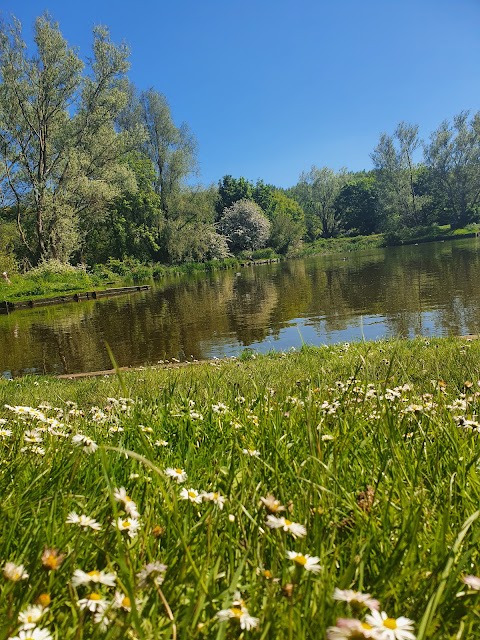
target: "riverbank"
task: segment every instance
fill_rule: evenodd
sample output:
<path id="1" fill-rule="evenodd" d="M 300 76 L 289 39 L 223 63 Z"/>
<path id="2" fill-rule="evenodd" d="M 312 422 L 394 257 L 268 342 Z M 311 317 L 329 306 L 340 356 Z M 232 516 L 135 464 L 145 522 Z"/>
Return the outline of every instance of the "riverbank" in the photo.
<path id="1" fill-rule="evenodd" d="M 122 261 L 110 259 L 106 265 L 96 265 L 91 269 L 83 265 L 75 267 L 52 261 L 29 271 L 24 275 L 16 274 L 10 275 L 10 284 L 0 279 L 0 302 L 20 302 L 64 295 L 84 294 L 94 289 L 101 291 L 107 289 L 113 285 L 135 284 L 198 272 L 210 272 L 219 270 L 236 269 L 247 266 L 276 262 L 284 259 L 305 257 L 318 255 L 345 254 L 388 246 L 470 238 L 479 234 L 474 226 L 461 229 L 452 230 L 449 225 L 406 230 L 393 234 L 379 234 L 368 236 L 342 237 L 326 239 L 322 238 L 303 246 L 289 256 L 282 257 L 267 249 L 222 260 L 168 266 L 160 264 L 147 265 L 128 258 Z"/>
<path id="2" fill-rule="evenodd" d="M 401 616 L 410 617 L 417 640 L 477 637 L 478 582 L 480 559 L 478 547 L 480 491 L 478 437 L 480 340 L 422 339 L 347 344 L 262 356 L 249 353 L 244 359 L 194 364 L 173 369 L 151 368 L 122 372 L 117 376 L 71 380 L 37 377 L 0 381 L 2 519 L 0 523 L 0 554 L 6 563 L 0 587 L 0 632 L 6 637 L 18 634 L 18 613 L 34 602 L 50 603 L 47 609 L 39 608 L 40 626 L 67 640 L 101 634 L 103 624 L 111 637 L 206 638 L 238 637 L 240 623 L 251 628 L 251 637 L 324 638 L 338 617 L 365 619 L 366 608 L 345 602 L 350 594 L 333 589 L 355 589 L 372 595 L 393 622 Z"/>

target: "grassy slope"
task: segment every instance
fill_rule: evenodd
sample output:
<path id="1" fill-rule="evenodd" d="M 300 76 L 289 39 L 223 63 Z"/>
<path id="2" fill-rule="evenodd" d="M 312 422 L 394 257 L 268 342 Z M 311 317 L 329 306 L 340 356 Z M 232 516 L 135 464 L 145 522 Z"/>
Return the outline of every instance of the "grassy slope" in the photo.
<path id="1" fill-rule="evenodd" d="M 47 591 L 53 602 L 42 623 L 63 638 L 124 638 L 161 638 L 172 638 L 172 627 L 162 595 L 171 609 L 178 638 L 237 638 L 241 633 L 237 622 L 218 623 L 215 612 L 231 604 L 234 590 L 240 589 L 250 614 L 259 618 L 259 626 L 245 635 L 262 638 L 322 638 L 338 616 L 351 616 L 349 606 L 332 600 L 333 587 L 361 589 L 375 595 L 389 615 L 413 618 L 418 638 L 465 639 L 479 637 L 478 594 L 460 596 L 462 574 L 479 574 L 479 520 L 468 521 L 480 507 L 479 434 L 456 426 L 454 415 L 474 417 L 478 411 L 480 343 L 449 339 L 386 342 L 304 350 L 300 353 L 264 356 L 245 362 L 222 362 L 165 370 L 148 369 L 118 377 L 72 381 L 36 378 L 0 382 L 0 404 L 36 406 L 43 401 L 67 411 L 66 400 L 76 401 L 86 417 L 64 419 L 67 432 L 89 434 L 101 447 L 93 454 L 84 453 L 68 439 L 43 433 L 44 456 L 31 452 L 22 434 L 27 427 L 9 409 L 0 410 L 13 434 L 1 442 L 0 558 L 25 564 L 30 579 L 15 584 L 0 578 L 0 639 L 15 634 L 18 611 Z M 121 590 L 142 600 L 136 613 L 117 611 L 106 635 L 93 623 L 93 614 L 80 613 L 76 602 L 96 587 L 69 587 L 74 569 L 116 571 Z M 266 513 L 259 500 L 271 492 L 289 509 L 289 519 L 306 525 L 307 537 L 295 540 L 287 533 L 265 527 Z M 110 525 L 122 506 L 111 498 L 114 487 L 125 486 L 140 510 L 142 527 L 133 541 Z M 136 574 L 152 560 L 169 565 L 163 586 L 139 589 Z M 194 504 L 180 498 L 181 487 L 219 492 L 227 498 L 223 511 L 211 503 Z M 323 571 L 312 575 L 285 558 L 288 549 L 319 556 Z M 71 510 L 94 517 L 104 528 L 99 533 L 64 524 Z M 47 573 L 40 560 L 45 545 L 67 553 L 61 568 Z M 186 485 L 178 485 L 162 473 L 166 467 L 182 467 L 188 474 Z M 95 422 L 89 409 L 96 404 L 109 416 L 105 422 Z M 106 398 L 133 397 L 128 411 Z M 447 407 L 466 400 L 467 407 L 454 410 Z M 100 586 L 99 591 L 112 597 L 114 589 Z M 258 457 L 243 453 L 243 449 L 258 450 Z M 363 493 L 370 486 L 372 501 Z"/>

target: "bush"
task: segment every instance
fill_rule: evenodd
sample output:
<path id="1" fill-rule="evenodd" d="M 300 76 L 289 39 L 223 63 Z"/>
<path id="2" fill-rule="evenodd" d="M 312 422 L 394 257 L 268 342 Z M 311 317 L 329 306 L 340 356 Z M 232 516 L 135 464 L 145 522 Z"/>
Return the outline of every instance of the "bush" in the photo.
<path id="1" fill-rule="evenodd" d="M 236 202 L 230 207 L 224 209 L 223 215 L 219 223 L 219 228 L 221 232 L 227 239 L 228 245 L 233 253 L 237 253 L 241 251 L 248 250 L 253 251 L 264 246 L 269 238 L 270 230 L 270 223 L 258 205 L 254 202 L 249 200 L 244 199 Z"/>

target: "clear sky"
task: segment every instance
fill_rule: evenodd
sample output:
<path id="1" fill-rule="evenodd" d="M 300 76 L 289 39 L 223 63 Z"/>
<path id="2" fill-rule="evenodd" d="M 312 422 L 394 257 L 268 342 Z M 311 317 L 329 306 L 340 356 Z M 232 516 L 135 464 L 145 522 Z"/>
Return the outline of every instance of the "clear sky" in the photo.
<path id="1" fill-rule="evenodd" d="M 89 54 L 92 25 L 101 24 L 109 26 L 113 41 L 124 41 L 131 47 L 131 80 L 141 89 L 152 87 L 166 95 L 176 123 L 187 122 L 199 142 L 200 181 L 209 185 L 228 173 L 285 187 L 295 184 L 301 171 L 315 165 L 358 170 L 371 168 L 370 155 L 382 131 L 392 133 L 400 120 L 419 124 L 421 135 L 426 138 L 444 120 L 465 109 L 480 110 L 480 0 L 72 0 L 0 0 L 1 16 L 16 15 L 24 25 L 25 35 L 30 35 L 34 18 L 46 9 L 60 24 L 61 31 L 70 44 L 78 46 L 82 57 Z"/>

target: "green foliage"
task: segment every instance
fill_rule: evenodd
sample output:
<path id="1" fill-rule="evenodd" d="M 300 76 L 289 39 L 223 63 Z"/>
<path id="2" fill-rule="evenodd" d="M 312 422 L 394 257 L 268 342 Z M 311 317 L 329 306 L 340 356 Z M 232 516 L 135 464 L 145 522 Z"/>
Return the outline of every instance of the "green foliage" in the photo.
<path id="1" fill-rule="evenodd" d="M 376 180 L 374 174 L 360 174 L 350 177 L 338 194 L 335 201 L 335 207 L 341 220 L 341 226 L 348 232 L 355 232 L 360 235 L 368 235 L 374 233 L 379 232 L 381 227 L 381 217 L 378 205 L 378 198 Z"/>

